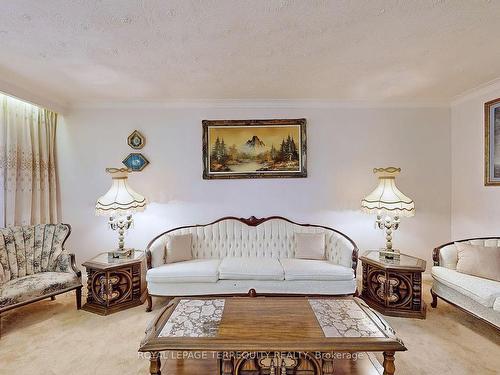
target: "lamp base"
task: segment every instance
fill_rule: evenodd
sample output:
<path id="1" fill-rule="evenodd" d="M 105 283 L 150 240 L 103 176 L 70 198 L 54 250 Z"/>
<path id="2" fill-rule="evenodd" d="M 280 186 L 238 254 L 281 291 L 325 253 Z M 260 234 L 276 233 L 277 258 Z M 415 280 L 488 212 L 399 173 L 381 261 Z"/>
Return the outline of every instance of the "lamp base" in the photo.
<path id="1" fill-rule="evenodd" d="M 130 258 L 133 253 L 134 249 L 132 249 L 128 248 L 130 249 L 117 250 L 113 250 L 115 251 L 108 252 L 108 258 L 113 259 L 125 259 Z"/>
<path id="2" fill-rule="evenodd" d="M 400 260 L 400 251 L 396 249 L 391 249 L 383 248 L 379 250 L 379 255 L 380 259 L 383 259 L 396 261 Z"/>

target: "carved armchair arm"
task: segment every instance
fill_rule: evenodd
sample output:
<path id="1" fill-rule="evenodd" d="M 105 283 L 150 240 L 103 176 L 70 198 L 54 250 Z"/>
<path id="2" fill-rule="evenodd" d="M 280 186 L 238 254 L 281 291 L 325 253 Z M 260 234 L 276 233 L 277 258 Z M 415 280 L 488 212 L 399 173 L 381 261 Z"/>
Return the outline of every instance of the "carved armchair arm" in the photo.
<path id="1" fill-rule="evenodd" d="M 6 276 L 8 275 L 6 275 L 4 270 L 2 264 L 0 264 L 0 285 L 1 285 L 6 282 Z"/>
<path id="2" fill-rule="evenodd" d="M 55 272 L 66 272 L 71 273 L 71 272 L 75 273 L 77 277 L 81 278 L 81 272 L 76 264 L 76 259 L 75 254 L 66 252 L 68 251 L 64 251 L 55 259 Z"/>

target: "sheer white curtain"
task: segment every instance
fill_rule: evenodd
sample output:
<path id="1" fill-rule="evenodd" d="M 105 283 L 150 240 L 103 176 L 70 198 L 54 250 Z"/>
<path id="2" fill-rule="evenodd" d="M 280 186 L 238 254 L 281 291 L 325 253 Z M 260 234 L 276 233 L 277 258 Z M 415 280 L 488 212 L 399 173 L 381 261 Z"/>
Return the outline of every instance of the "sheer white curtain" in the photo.
<path id="1" fill-rule="evenodd" d="M 57 121 L 57 114 L 50 111 L 5 95 L 0 94 L 0 227 L 44 223 L 54 223 L 58 221 L 57 175 L 55 157 L 55 140 Z"/>

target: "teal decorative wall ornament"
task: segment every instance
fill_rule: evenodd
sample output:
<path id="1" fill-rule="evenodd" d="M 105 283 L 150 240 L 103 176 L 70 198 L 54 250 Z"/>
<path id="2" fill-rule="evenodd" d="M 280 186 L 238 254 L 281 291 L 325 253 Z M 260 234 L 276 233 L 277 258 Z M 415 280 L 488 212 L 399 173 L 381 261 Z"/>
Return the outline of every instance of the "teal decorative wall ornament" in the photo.
<path id="1" fill-rule="evenodd" d="M 123 164 L 129 168 L 134 172 L 141 171 L 149 164 L 149 162 L 145 156 L 140 153 L 130 153 L 122 162 Z"/>

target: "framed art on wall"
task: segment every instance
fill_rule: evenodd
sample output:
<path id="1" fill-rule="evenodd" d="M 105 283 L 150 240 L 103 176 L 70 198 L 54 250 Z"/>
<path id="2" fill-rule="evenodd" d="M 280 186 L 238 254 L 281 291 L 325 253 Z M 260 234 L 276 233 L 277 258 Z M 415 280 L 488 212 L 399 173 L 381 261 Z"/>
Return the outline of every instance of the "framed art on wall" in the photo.
<path id="1" fill-rule="evenodd" d="M 130 153 L 122 162 L 122 163 L 134 172 L 139 172 L 143 170 L 149 163 L 148 159 L 142 154 L 140 153 Z"/>
<path id="2" fill-rule="evenodd" d="M 204 168 L 203 179 L 264 178 L 300 178 L 307 177 L 306 160 L 307 149 L 306 144 L 306 119 L 273 119 L 269 120 L 203 120 L 203 162 Z"/>
<path id="3" fill-rule="evenodd" d="M 485 185 L 493 185 L 500 186 L 500 98 L 485 103 L 484 109 L 485 123 Z"/>
<path id="4" fill-rule="evenodd" d="M 141 149 L 144 147 L 145 143 L 145 138 L 138 130 L 134 130 L 127 138 L 127 142 L 130 147 L 134 149 Z"/>

